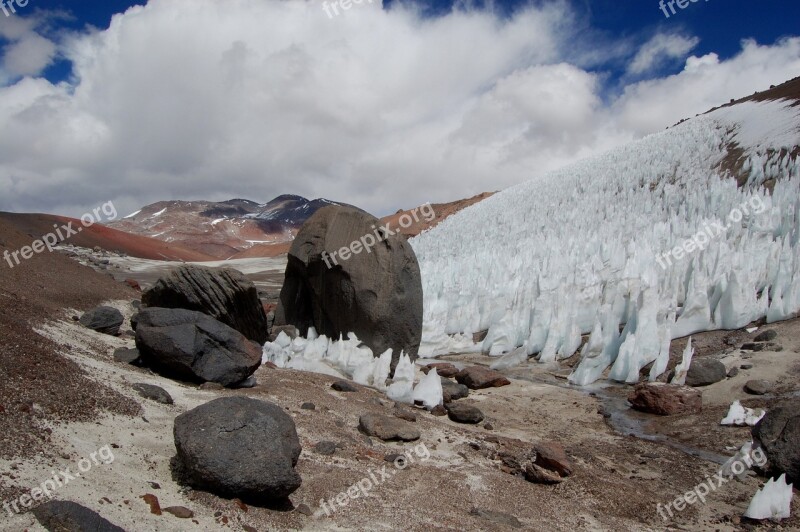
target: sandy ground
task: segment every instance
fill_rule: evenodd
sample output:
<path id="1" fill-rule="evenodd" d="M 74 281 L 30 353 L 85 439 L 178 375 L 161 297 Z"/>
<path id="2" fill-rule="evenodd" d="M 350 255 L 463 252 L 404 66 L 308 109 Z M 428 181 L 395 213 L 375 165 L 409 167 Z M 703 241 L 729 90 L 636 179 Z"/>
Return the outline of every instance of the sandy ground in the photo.
<path id="1" fill-rule="evenodd" d="M 713 458 L 729 456 L 750 437 L 748 429 L 718 426 L 732 399 L 744 399 L 747 406 L 770 406 L 780 395 L 749 399 L 741 387 L 749 378 L 766 378 L 778 383 L 777 390 L 784 395 L 798 390 L 800 320 L 773 325 L 785 350 L 779 353 L 728 353 L 723 360 L 730 368 L 745 361 L 755 366 L 734 378 L 705 388 L 703 415 L 663 418 L 621 412 L 632 433 L 660 439 L 654 442 L 615 431 L 601 414 L 609 408 L 625 409 L 617 399 L 630 389 L 623 386 L 599 386 L 583 390 L 565 385 L 565 370 L 532 363 L 510 370 L 511 386 L 474 392 L 464 401 L 480 407 L 493 427 L 459 425 L 417 409 L 421 441 L 406 444 L 386 443 L 364 437 L 356 428 L 359 415 L 370 412 L 391 414 L 394 405 L 377 391 L 365 388 L 351 395 L 330 390 L 331 378 L 322 375 L 264 368 L 255 373 L 260 384 L 251 390 L 199 391 L 196 386 L 169 380 L 142 369 L 112 361 L 113 349 L 134 344 L 129 334 L 114 338 L 86 330 L 70 319 L 77 312 L 69 309 L 38 328 L 40 333 L 63 348 L 63 355 L 80 365 L 90 376 L 142 407 L 142 416 L 107 415 L 90 423 L 53 423 L 51 439 L 57 459 L 44 456 L 26 460 L 0 461 L 0 471 L 14 471 L 14 485 L 31 488 L 50 477 L 50 471 L 72 467 L 106 445 L 112 447 L 114 462 L 98 464 L 57 491 L 58 498 L 80 502 L 128 531 L 240 530 L 513 530 L 509 526 L 469 513 L 474 508 L 515 516 L 526 530 L 744 530 L 738 518 L 763 480 L 752 473 L 743 481 L 731 481 L 709 496 L 707 504 L 694 504 L 667 522 L 658 517 L 657 504 L 667 504 L 717 471 Z M 227 394 L 242 394 L 277 403 L 295 419 L 303 450 L 298 466 L 304 484 L 290 497 L 294 508 L 264 508 L 244 505 L 180 486 L 172 478 L 169 462 L 175 452 L 172 435 L 173 420 L 179 414 L 212 399 Z M 554 441 L 562 443 L 576 466 L 574 475 L 558 486 L 536 485 L 501 471 L 497 452 L 526 450 L 535 441 Z M 385 465 L 390 476 L 362 497 L 326 516 L 319 506 L 365 478 L 378 477 Z M 159 385 L 172 394 L 176 405 L 166 406 L 142 399 L 129 387 L 136 381 Z M 178 505 L 192 509 L 195 520 L 182 520 L 167 514 L 154 516 L 140 496 L 155 494 L 163 507 Z M 0 530 L 43 530 L 29 513 L 1 519 Z M 397 470 L 383 458 L 390 453 L 407 453 L 414 461 L 406 470 Z M 314 452 L 313 445 L 326 439 L 341 445 L 332 457 Z M 800 515 L 796 503 L 792 519 L 779 525 L 781 530 L 800 530 Z M 488 364 L 490 359 L 476 355 L 447 358 Z M 133 310 L 128 301 L 111 302 L 129 317 Z M 694 450 L 707 451 L 706 460 L 685 452 Z M 316 410 L 301 410 L 301 403 L 314 402 Z M 779 528 L 768 523 L 755 529 Z"/>

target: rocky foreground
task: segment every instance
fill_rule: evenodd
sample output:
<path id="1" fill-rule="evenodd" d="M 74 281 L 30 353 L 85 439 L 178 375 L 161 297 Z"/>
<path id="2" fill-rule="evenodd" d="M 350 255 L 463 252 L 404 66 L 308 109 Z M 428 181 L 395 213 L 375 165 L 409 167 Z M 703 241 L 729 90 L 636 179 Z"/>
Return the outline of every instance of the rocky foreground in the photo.
<path id="1" fill-rule="evenodd" d="M 741 517 L 752 495 L 765 480 L 752 472 L 726 482 L 707 497 L 666 515 L 663 508 L 711 476 L 750 436 L 750 428 L 719 425 L 734 399 L 751 408 L 772 409 L 779 401 L 798 394 L 800 320 L 767 327 L 778 335 L 759 350 L 742 349 L 764 330 L 695 335 L 696 360 L 717 360 L 725 367 L 725 378 L 703 387 L 700 408 L 667 417 L 631 411 L 625 401 L 633 390 L 627 386 L 568 387 L 565 378 L 570 370 L 531 363 L 503 371 L 510 384 L 484 388 L 479 383 L 480 371 L 458 377 L 462 367 L 489 363 L 480 355 L 451 355 L 437 371 L 452 376 L 448 393 L 459 394 L 455 379 L 472 389 L 444 412 L 397 406 L 380 392 L 322 375 L 261 366 L 254 375 L 257 386 L 235 389 L 168 378 L 136 364 L 124 354 L 136 344 L 130 324 L 140 293 L 59 255 L 42 256 L 0 278 L 0 307 L 4 340 L 0 348 L 5 379 L 0 384 L 0 494 L 4 502 L 17 501 L 58 472 L 61 485 L 53 489 L 53 499 L 81 504 L 84 519 L 103 519 L 124 530 L 470 530 L 695 530 L 798 529 L 800 521 L 796 504 L 791 518 L 778 524 L 752 522 Z M 234 412 L 245 398 L 277 404 L 276 418 L 292 420 L 301 450 L 294 464 L 295 448 L 291 442 L 276 453 L 287 456 L 286 480 L 291 494 L 281 504 L 216 495 L 181 475 L 181 462 L 191 465 L 195 455 L 176 449 L 176 437 L 189 411 L 223 398 L 223 412 Z M 44 530 L 42 524 L 76 510 L 68 504 L 45 504 L 30 512 L 3 511 L 2 530 Z M 94 332 L 78 319 L 101 302 L 122 316 L 120 331 Z M 264 467 L 254 448 L 250 464 L 246 457 L 227 465 L 233 478 Z M 3 246 L 18 248 L 28 238 L 3 232 Z M 684 346 L 675 341 L 674 366 Z"/>

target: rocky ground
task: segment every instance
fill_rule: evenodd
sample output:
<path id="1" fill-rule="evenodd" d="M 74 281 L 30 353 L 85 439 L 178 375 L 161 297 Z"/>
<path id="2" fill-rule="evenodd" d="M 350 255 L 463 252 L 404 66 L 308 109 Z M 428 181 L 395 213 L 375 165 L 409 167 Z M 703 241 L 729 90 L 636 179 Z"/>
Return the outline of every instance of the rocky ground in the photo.
<path id="1" fill-rule="evenodd" d="M 7 502 L 52 476 L 50 472 L 70 467 L 107 445 L 113 452 L 114 462 L 99 464 L 58 490 L 57 498 L 79 502 L 127 530 L 494 530 L 800 530 L 800 512 L 794 504 L 793 517 L 779 524 L 746 522 L 739 517 L 764 479 L 752 474 L 721 486 L 704 504 L 697 503 L 663 522 L 656 505 L 669 503 L 716 472 L 721 461 L 749 439 L 749 429 L 718 425 L 734 398 L 749 406 L 770 407 L 782 398 L 798 392 L 800 320 L 773 325 L 783 351 L 743 352 L 737 347 L 760 332 L 710 333 L 694 337 L 700 357 L 716 357 L 739 374 L 703 389 L 703 413 L 694 415 L 659 417 L 631 412 L 623 401 L 631 387 L 599 385 L 585 390 L 566 386 L 566 369 L 530 363 L 507 371 L 511 385 L 472 392 L 462 402 L 479 407 L 487 419 L 476 425 L 465 425 L 415 409 L 420 440 L 407 443 L 387 443 L 359 432 L 359 417 L 367 413 L 394 415 L 394 404 L 377 391 L 361 387 L 351 393 L 332 390 L 332 377 L 265 367 L 256 372 L 258 387 L 243 390 L 199 389 L 197 385 L 169 380 L 144 369 L 113 360 L 114 349 L 134 345 L 127 321 L 119 337 L 98 334 L 81 326 L 73 317 L 105 300 L 129 318 L 137 293 L 113 279 L 59 255 L 38 256 L 18 270 L 3 269 L 0 279 L 0 312 L 3 339 L 0 350 L 4 378 L 0 383 L 0 496 Z M 275 508 L 260 507 L 185 488 L 174 481 L 169 462 L 175 454 L 172 432 L 175 416 L 220 396 L 250 396 L 278 404 L 294 419 L 303 449 L 297 467 L 304 484 L 290 496 L 291 506 Z M 573 474 L 557 485 L 534 484 L 510 473 L 507 457 L 526 453 L 538 442 L 560 442 L 573 465 Z M 380 480 L 368 493 L 327 515 L 320 505 L 371 476 Z M 0 530 L 43 530 L 31 513 L 11 516 L 5 512 L 0 521 Z M 132 385 L 139 383 L 158 385 L 174 398 L 172 406 L 141 398 Z M 743 384 L 752 378 L 772 381 L 772 392 L 758 397 L 744 393 Z M 150 513 L 154 495 L 162 508 L 179 506 L 192 512 L 192 518 Z M 4 246 L 14 249 L 26 244 L 27 235 L 2 233 Z M 487 357 L 457 354 L 447 361 L 488 365 Z M 385 459 L 406 452 L 411 465 L 401 471 Z M 682 350 L 681 342 L 674 343 L 676 357 Z"/>

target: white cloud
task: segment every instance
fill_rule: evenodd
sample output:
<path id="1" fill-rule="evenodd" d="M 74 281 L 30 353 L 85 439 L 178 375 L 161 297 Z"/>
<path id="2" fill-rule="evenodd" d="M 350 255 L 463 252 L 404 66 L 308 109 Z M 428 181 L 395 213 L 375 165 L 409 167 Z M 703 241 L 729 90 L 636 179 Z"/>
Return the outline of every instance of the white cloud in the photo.
<path id="1" fill-rule="evenodd" d="M 628 68 L 628 73 L 634 75 L 639 75 L 647 73 L 659 67 L 666 61 L 685 58 L 687 54 L 699 44 L 700 40 L 696 37 L 688 37 L 672 34 L 657 34 L 649 41 L 642 46 L 632 60 Z"/>
<path id="2" fill-rule="evenodd" d="M 145 203 L 161 199 L 225 199 L 241 196 L 264 201 L 284 192 L 348 201 L 380 215 L 427 201 L 446 201 L 508 186 L 575 159 L 660 129 L 687 115 L 800 74 L 800 39 L 787 40 L 768 47 L 745 42 L 742 53 L 724 62 L 712 57 L 690 58 L 680 75 L 629 84 L 618 99 L 606 100 L 603 74 L 567 61 L 576 55 L 602 57 L 604 46 L 613 57 L 637 55 L 630 45 L 611 41 L 598 46 L 584 40 L 566 1 L 525 8 L 506 21 L 484 12 L 458 11 L 438 19 L 422 19 L 411 9 L 363 3 L 330 20 L 317 0 L 273 1 L 155 0 L 115 17 L 107 31 L 91 30 L 59 40 L 59 53 L 73 61 L 75 81 L 58 85 L 28 77 L 0 90 L 0 210 L 31 210 L 78 214 L 112 199 L 120 211 L 132 212 Z M 680 48 L 676 45 L 659 52 L 651 62 Z M 36 54 L 30 53 L 28 68 L 35 71 Z"/>

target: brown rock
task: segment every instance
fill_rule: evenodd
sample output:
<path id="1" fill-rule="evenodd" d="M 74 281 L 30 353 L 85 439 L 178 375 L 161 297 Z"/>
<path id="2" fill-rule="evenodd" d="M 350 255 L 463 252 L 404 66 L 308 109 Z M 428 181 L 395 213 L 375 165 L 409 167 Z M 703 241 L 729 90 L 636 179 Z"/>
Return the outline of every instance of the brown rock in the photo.
<path id="1" fill-rule="evenodd" d="M 544 484 L 557 484 L 562 482 L 562 478 L 555 472 L 543 468 L 533 463 L 529 463 L 525 469 L 525 478 L 530 482 Z"/>
<path id="2" fill-rule="evenodd" d="M 417 418 L 416 414 L 407 408 L 403 407 L 399 405 L 395 405 L 394 416 L 400 419 L 411 422 L 416 422 Z"/>
<path id="3" fill-rule="evenodd" d="M 162 515 L 162 511 L 157 497 L 152 494 L 146 494 L 140 497 L 150 506 L 150 510 L 152 514 L 157 515 Z"/>
<path id="4" fill-rule="evenodd" d="M 359 429 L 368 436 L 373 436 L 385 441 L 391 441 L 395 440 L 406 441 L 414 441 L 420 439 L 420 432 L 407 422 L 392 417 L 374 414 L 365 414 L 360 417 L 359 422 Z"/>
<path id="5" fill-rule="evenodd" d="M 140 291 L 141 291 L 141 287 L 139 283 L 135 279 L 129 278 L 124 281 L 127 285 L 135 290 Z"/>
<path id="6" fill-rule="evenodd" d="M 430 413 L 435 416 L 445 416 L 447 415 L 447 411 L 443 405 L 437 405 L 437 406 L 430 410 Z"/>
<path id="7" fill-rule="evenodd" d="M 637 385 L 633 392 L 629 395 L 628 400 L 634 409 L 644 412 L 660 415 L 693 414 L 702 412 L 702 392 L 698 389 L 686 386 L 656 382 L 649 382 Z"/>
<path id="8" fill-rule="evenodd" d="M 474 390 L 509 385 L 510 381 L 499 372 L 480 366 L 470 366 L 457 373 L 455 377 L 458 383 L 466 385 L 469 388 Z"/>
<path id="9" fill-rule="evenodd" d="M 563 447 L 557 443 L 539 443 L 534 446 L 535 458 L 533 463 L 543 468 L 557 473 L 562 477 L 566 477 L 572 475 L 572 465 L 565 452 Z"/>
<path id="10" fill-rule="evenodd" d="M 182 506 L 171 506 L 173 507 L 164 508 L 163 511 L 169 513 L 178 518 L 183 519 L 189 519 L 194 517 L 194 512 Z"/>
<path id="11" fill-rule="evenodd" d="M 421 366 L 421 371 L 426 374 L 432 369 L 435 368 L 439 376 L 449 378 L 453 377 L 458 374 L 459 370 L 453 364 L 445 362 L 441 362 L 439 363 L 433 363 L 426 366 Z"/>

